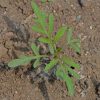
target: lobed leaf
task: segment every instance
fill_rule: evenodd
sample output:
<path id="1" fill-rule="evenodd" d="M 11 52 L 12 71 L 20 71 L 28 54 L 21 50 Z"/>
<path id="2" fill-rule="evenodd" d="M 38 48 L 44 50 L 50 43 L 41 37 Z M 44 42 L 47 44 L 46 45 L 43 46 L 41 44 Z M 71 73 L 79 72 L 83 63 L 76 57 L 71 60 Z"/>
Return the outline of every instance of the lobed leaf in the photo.
<path id="1" fill-rule="evenodd" d="M 66 56 L 63 56 L 62 59 L 65 64 L 69 66 L 75 67 L 79 69 L 80 67 L 80 65 L 74 62 L 74 60 Z"/>
<path id="2" fill-rule="evenodd" d="M 47 43 L 49 44 L 50 42 L 51 41 L 47 38 L 40 37 L 39 40 L 40 42 Z"/>
<path id="3" fill-rule="evenodd" d="M 32 30 L 34 30 L 36 32 L 43 34 L 45 34 L 45 31 L 38 26 L 34 26 L 36 25 L 32 26 Z"/>
<path id="4" fill-rule="evenodd" d="M 44 3 L 48 0 L 41 0 L 42 3 Z"/>
<path id="5" fill-rule="evenodd" d="M 80 75 L 75 72 L 74 70 L 67 66 L 64 66 L 68 68 L 67 69 L 71 75 L 78 79 L 80 79 Z"/>
<path id="6" fill-rule="evenodd" d="M 65 71 L 59 70 L 57 68 L 56 75 L 56 76 L 60 78 L 65 81 L 68 91 L 68 94 L 72 96 L 73 94 L 74 96 L 74 85 L 72 79 L 66 74 L 68 73 L 63 72 Z"/>
<path id="7" fill-rule="evenodd" d="M 54 60 L 50 61 L 50 63 L 46 65 L 45 69 L 43 70 L 46 72 L 47 72 L 55 66 L 58 62 L 58 60 L 56 59 L 52 59 Z"/>
<path id="8" fill-rule="evenodd" d="M 68 28 L 67 31 L 67 43 L 69 44 L 71 42 L 72 38 L 72 32 L 73 32 L 72 28 Z"/>
<path id="9" fill-rule="evenodd" d="M 70 46 L 72 48 L 77 52 L 80 53 L 81 49 L 80 51 L 80 43 L 71 43 Z"/>
<path id="10" fill-rule="evenodd" d="M 34 12 L 38 18 L 39 18 L 43 17 L 41 16 L 41 12 L 39 8 L 35 2 L 33 1 L 35 0 L 32 0 L 31 4 L 34 11 Z"/>
<path id="11" fill-rule="evenodd" d="M 40 10 L 36 3 L 33 1 L 32 1 L 31 5 L 32 3 L 32 7 L 36 16 L 37 16 L 39 24 L 40 24 L 43 30 L 44 34 L 48 34 L 46 30 L 46 24 L 47 26 L 46 21 L 46 14 Z"/>
<path id="12" fill-rule="evenodd" d="M 13 60 L 10 62 L 8 64 L 9 67 L 14 68 L 21 65 L 29 63 L 32 59 L 34 59 L 33 55 L 32 57 L 23 56 L 22 58 L 17 59 Z"/>
<path id="13" fill-rule="evenodd" d="M 56 77 L 61 78 L 59 79 L 63 79 L 63 74 L 62 70 L 58 69 L 56 71 Z"/>
<path id="14" fill-rule="evenodd" d="M 54 27 L 54 17 L 51 13 L 49 16 L 49 33 L 50 35 L 53 31 Z"/>
<path id="15" fill-rule="evenodd" d="M 74 86 L 72 79 L 68 76 L 68 75 L 64 73 L 64 75 L 63 76 L 66 83 L 66 85 L 68 89 L 68 94 L 71 96 L 75 95 L 74 94 L 74 89 L 75 91 Z"/>
<path id="16" fill-rule="evenodd" d="M 61 27 L 58 31 L 55 37 L 54 38 L 55 43 L 59 41 L 60 39 L 64 34 L 66 30 L 66 27 Z"/>

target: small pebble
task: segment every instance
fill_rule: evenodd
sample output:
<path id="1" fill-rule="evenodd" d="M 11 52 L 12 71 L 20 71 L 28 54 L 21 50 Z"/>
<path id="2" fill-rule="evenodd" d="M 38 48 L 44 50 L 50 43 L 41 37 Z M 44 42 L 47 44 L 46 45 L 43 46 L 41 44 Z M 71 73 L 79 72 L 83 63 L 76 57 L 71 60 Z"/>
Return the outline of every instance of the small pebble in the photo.
<path id="1" fill-rule="evenodd" d="M 82 92 L 82 89 L 78 86 L 77 85 L 76 90 L 79 94 L 80 93 Z"/>
<path id="2" fill-rule="evenodd" d="M 91 25 L 90 27 L 91 31 L 93 28 Z"/>
<path id="3" fill-rule="evenodd" d="M 87 92 L 87 90 L 86 92 L 85 90 L 81 92 L 81 97 L 85 97 Z"/>
<path id="4" fill-rule="evenodd" d="M 73 7 L 75 6 L 71 5 L 69 6 Z"/>
<path id="5" fill-rule="evenodd" d="M 84 37 L 80 40 L 84 41 L 87 37 L 88 36 L 82 36 Z"/>
<path id="6" fill-rule="evenodd" d="M 80 79 L 82 79 L 86 77 L 84 75 L 80 75 Z"/>
<path id="7" fill-rule="evenodd" d="M 81 20 L 82 16 L 81 15 L 77 15 L 79 16 L 76 16 L 76 21 L 79 22 Z"/>
<path id="8" fill-rule="evenodd" d="M 16 94 L 19 92 L 15 91 L 15 95 Z"/>

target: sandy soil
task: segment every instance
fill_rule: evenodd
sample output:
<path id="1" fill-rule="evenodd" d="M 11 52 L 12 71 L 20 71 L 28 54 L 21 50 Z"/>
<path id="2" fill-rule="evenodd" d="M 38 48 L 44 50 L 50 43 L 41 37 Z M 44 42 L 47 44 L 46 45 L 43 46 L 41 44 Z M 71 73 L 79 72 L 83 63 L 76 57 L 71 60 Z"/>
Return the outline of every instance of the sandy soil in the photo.
<path id="1" fill-rule="evenodd" d="M 55 16 L 55 29 L 60 26 L 62 25 L 66 25 L 71 26 L 74 28 L 74 35 L 79 36 L 81 39 L 81 45 L 82 49 L 81 52 L 81 56 L 80 56 L 75 53 L 70 54 L 80 63 L 81 67 L 80 73 L 81 77 L 81 79 L 80 80 L 76 80 L 75 83 L 76 91 L 75 96 L 71 97 L 70 98 L 67 94 L 66 87 L 64 83 L 59 81 L 42 81 L 36 82 L 33 84 L 31 75 L 33 70 L 33 69 L 30 68 L 30 65 L 15 69 L 10 69 L 7 67 L 7 63 L 12 59 L 17 57 L 23 54 L 29 54 L 30 50 L 29 43 L 31 43 L 38 36 L 32 31 L 31 27 L 34 23 L 33 20 L 34 14 L 32 11 L 31 7 L 30 0 L 0 0 L 0 100 L 100 100 L 100 0 L 82 0 L 82 8 L 79 4 L 77 0 L 55 0 L 51 2 L 47 2 L 43 4 L 39 1 L 41 0 L 36 0 L 39 5 L 42 9 L 48 13 L 53 13 Z M 68 52 L 66 49 L 66 53 Z"/>

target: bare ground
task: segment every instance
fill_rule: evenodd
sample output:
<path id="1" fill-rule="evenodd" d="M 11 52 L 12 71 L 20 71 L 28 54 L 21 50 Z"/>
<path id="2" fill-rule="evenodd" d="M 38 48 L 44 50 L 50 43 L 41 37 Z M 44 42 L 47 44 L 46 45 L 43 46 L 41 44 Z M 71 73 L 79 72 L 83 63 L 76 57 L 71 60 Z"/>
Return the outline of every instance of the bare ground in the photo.
<path id="1" fill-rule="evenodd" d="M 39 0 L 37 0 L 37 2 L 41 8 L 43 8 L 46 12 L 50 13 L 52 12 L 55 16 L 55 30 L 57 29 L 56 28 L 62 25 L 66 25 L 74 27 L 74 35 L 81 37 L 81 45 L 82 47 L 81 52 L 81 56 L 78 55 L 74 53 L 71 53 L 71 57 L 72 56 L 80 63 L 81 67 L 80 73 L 81 77 L 81 79 L 75 81 L 76 92 L 74 97 L 69 97 L 67 94 L 66 87 L 64 83 L 59 81 L 49 82 L 47 81 L 37 82 L 33 84 L 31 80 L 30 81 L 30 76 L 31 68 L 29 72 L 30 67 L 26 66 L 14 70 L 7 67 L 7 63 L 12 59 L 17 57 L 23 54 L 31 54 L 29 46 L 28 42 L 29 43 L 31 43 L 37 36 L 31 29 L 32 24 L 34 24 L 33 20 L 34 14 L 32 11 L 30 1 L 26 0 L 0 0 L 0 100 L 100 100 L 100 0 L 82 0 L 83 2 L 83 7 L 80 6 L 77 0 L 54 0 L 53 2 L 49 2 L 42 4 L 41 4 Z M 28 71 L 29 74 L 24 74 Z M 67 49 L 65 53 L 68 53 Z"/>

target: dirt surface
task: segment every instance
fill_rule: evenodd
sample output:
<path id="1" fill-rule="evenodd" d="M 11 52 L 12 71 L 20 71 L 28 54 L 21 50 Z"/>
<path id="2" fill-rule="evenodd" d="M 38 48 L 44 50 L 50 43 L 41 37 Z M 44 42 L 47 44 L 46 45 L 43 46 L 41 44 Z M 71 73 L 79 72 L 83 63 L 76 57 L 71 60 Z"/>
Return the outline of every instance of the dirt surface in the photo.
<path id="1" fill-rule="evenodd" d="M 41 3 L 40 0 L 36 0 L 40 7 L 46 11 L 47 13 L 51 13 L 52 12 L 55 16 L 55 30 L 57 29 L 56 28 L 62 25 L 66 25 L 71 26 L 75 29 L 74 34 L 75 36 L 79 36 L 81 39 L 81 56 L 77 55 L 76 53 L 72 53 L 71 56 L 75 58 L 80 64 L 81 65 L 81 69 L 79 72 L 81 76 L 81 79 L 75 81 L 75 85 L 76 91 L 75 96 L 71 97 L 70 98 L 67 94 L 66 87 L 64 83 L 59 81 L 42 81 L 34 83 L 31 80 L 30 76 L 34 76 L 32 72 L 32 69 L 28 66 L 24 66 L 20 68 L 14 69 L 10 69 L 7 67 L 7 63 L 12 59 L 24 54 L 31 54 L 29 44 L 33 42 L 37 36 L 32 30 L 31 27 L 34 23 L 33 20 L 34 14 L 32 11 L 31 7 L 30 0 L 0 0 L 0 100 L 100 100 L 100 0 L 54 0 L 51 2 Z M 65 53 L 68 53 L 67 49 Z M 80 1 L 82 2 L 77 2 Z"/>

